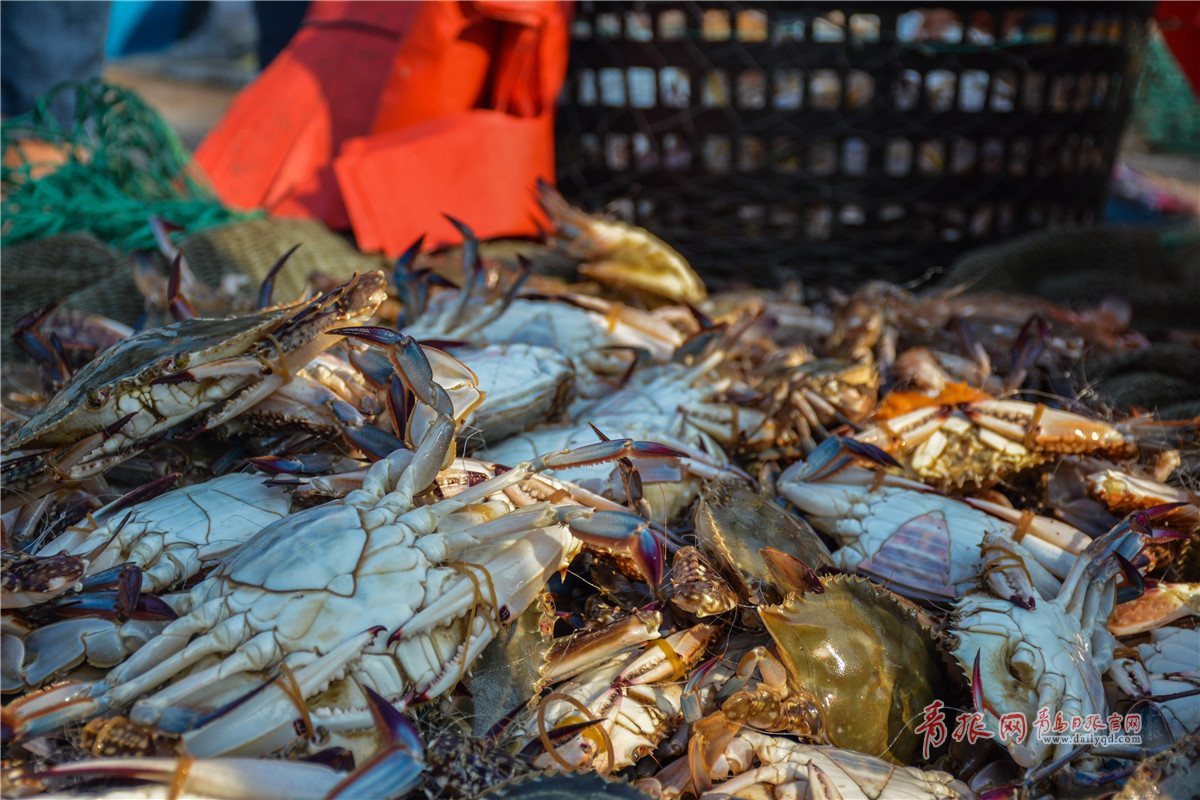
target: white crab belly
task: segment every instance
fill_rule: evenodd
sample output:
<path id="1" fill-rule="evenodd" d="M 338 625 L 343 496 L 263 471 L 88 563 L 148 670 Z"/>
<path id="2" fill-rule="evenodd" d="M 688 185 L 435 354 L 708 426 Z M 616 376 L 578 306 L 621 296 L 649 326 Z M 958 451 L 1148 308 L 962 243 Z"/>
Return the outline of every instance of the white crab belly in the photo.
<path id="1" fill-rule="evenodd" d="M 1006 741 L 1009 751 L 1021 766 L 1029 768 L 1044 762 L 1056 748 L 1039 740 L 1034 731 L 1038 713 L 1045 707 L 1052 718 L 1060 710 L 1068 722 L 1073 716 L 1108 715 L 1101 674 L 1093 657 L 1090 639 L 1083 635 L 1079 619 L 1072 619 L 1053 601 L 1039 602 L 1035 609 L 1026 610 L 980 591 L 963 599 L 955 613 L 954 633 L 959 642 L 952 653 L 969 676 L 978 653 L 984 700 L 997 714 L 1020 713 L 1025 717 L 1027 736 L 1023 742 Z M 985 715 L 986 723 L 999 742 L 1000 732 L 994 714 Z M 1057 753 L 1070 749 L 1070 745 L 1058 744 Z"/>
<path id="2" fill-rule="evenodd" d="M 916 599 L 956 598 L 978 585 L 984 566 L 980 545 L 988 534 L 1008 539 L 1013 552 L 1024 557 L 1036 588 L 1043 597 L 1055 597 L 1060 582 L 1038 565 L 1030 551 L 1012 540 L 1013 525 L 948 497 L 893 487 L 882 487 L 873 490 L 868 487 L 812 484 L 783 487 L 784 494 L 806 512 L 814 527 L 834 537 L 843 547 L 833 555 L 841 569 L 860 572 L 888 584 L 889 588 Z"/>
<path id="3" fill-rule="evenodd" d="M 89 574 L 130 560 L 143 570 L 143 587 L 146 591 L 157 592 L 198 573 L 203 561 L 218 559 L 238 547 L 264 528 L 285 516 L 290 508 L 290 491 L 284 487 L 264 485 L 264 475 L 235 474 L 223 476 L 201 484 L 179 488 L 133 507 L 128 514 L 120 513 L 86 536 L 70 530 L 42 547 L 41 554 L 54 554 L 64 550 L 72 555 L 87 555 L 107 541 L 107 545 L 91 559 Z"/>
<path id="4" fill-rule="evenodd" d="M 496 447 L 488 448 L 478 454 L 480 458 L 509 466 L 531 460 L 539 455 L 596 443 L 598 435 L 585 423 L 538 427 L 514 436 Z M 637 464 L 642 481 L 644 497 L 650 504 L 655 519 L 672 518 L 694 498 L 699 486 L 699 479 L 690 477 L 679 466 L 664 462 L 643 461 Z M 546 470 L 546 474 L 574 484 L 586 490 L 619 502 L 627 501 L 619 464 L 611 462 L 556 470 Z M 627 439 L 654 441 L 684 450 L 689 449 L 686 443 L 670 433 L 637 419 L 610 419 L 595 423 L 604 435 L 612 439 Z"/>

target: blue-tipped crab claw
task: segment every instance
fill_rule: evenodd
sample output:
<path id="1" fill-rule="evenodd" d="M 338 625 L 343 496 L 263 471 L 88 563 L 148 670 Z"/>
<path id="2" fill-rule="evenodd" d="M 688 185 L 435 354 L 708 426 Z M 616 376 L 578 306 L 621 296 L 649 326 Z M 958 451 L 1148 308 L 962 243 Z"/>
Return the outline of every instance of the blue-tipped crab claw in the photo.
<path id="1" fill-rule="evenodd" d="M 567 525 L 575 536 L 586 543 L 607 547 L 619 547 L 628 551 L 647 583 L 655 590 L 661 584 L 664 570 L 664 561 L 661 543 L 646 521 L 634 514 L 618 511 L 566 507 L 555 510 L 559 521 Z"/>
<path id="2" fill-rule="evenodd" d="M 408 449 L 405 442 L 395 435 L 376 427 L 369 425 L 362 426 L 348 426 L 342 430 L 342 437 L 352 445 L 362 451 L 373 461 L 385 458 L 395 451 Z"/>
<path id="3" fill-rule="evenodd" d="M 290 258 L 302 244 L 298 242 L 285 252 L 272 267 L 261 282 L 256 304 L 256 308 L 261 310 L 268 308 L 272 305 L 272 299 L 276 277 L 280 271 Z"/>
<path id="4" fill-rule="evenodd" d="M 1115 552 L 1114 557 L 1127 584 L 1117 587 L 1114 603 L 1118 604 L 1135 600 L 1143 596 L 1146 590 L 1146 580 L 1134 564 L 1126 557 L 1119 552 Z"/>
<path id="5" fill-rule="evenodd" d="M 623 457 L 634 458 L 686 458 L 687 454 L 670 446 L 656 442 L 625 439 L 615 439 L 595 443 L 567 450 L 546 454 L 532 461 L 537 469 L 561 469 L 610 462 Z"/>
<path id="6" fill-rule="evenodd" d="M 448 214 L 441 215 L 454 226 L 463 237 L 465 241 L 470 242 L 478 243 L 478 238 L 471 227 L 465 223 Z"/>
<path id="7" fill-rule="evenodd" d="M 410 270 L 417 256 L 420 252 L 423 246 L 426 234 L 422 234 L 397 258 L 395 268 L 397 270 L 402 270 L 406 271 Z"/>
<path id="8" fill-rule="evenodd" d="M 136 597 L 130 597 L 120 589 L 91 591 L 72 597 L 58 598 L 44 607 L 45 612 L 59 617 L 77 617 L 84 616 L 108 619 L 126 618 L 134 620 L 149 620 L 170 621 L 178 618 L 178 614 L 168 605 L 156 596 L 140 594 L 140 586 Z"/>
<path id="9" fill-rule="evenodd" d="M 177 619 L 178 615 L 171 607 L 154 595 L 141 594 L 143 576 L 141 569 L 131 562 L 112 567 L 81 579 L 77 592 L 56 597 L 28 612 L 33 618 L 52 617 L 94 617 L 106 619 L 160 620 L 167 621 Z"/>
<path id="10" fill-rule="evenodd" d="M 368 687 L 364 687 L 373 719 L 383 741 L 383 747 L 362 765 L 332 788 L 325 799 L 370 797 L 375 798 L 402 798 L 419 783 L 424 767 L 424 747 L 414 726 L 383 697 Z"/>
<path id="11" fill-rule="evenodd" d="M 310 453 L 286 456 L 278 455 L 268 455 L 245 458 L 246 461 L 263 470 L 277 474 L 319 474 L 327 472 L 333 469 L 334 463 L 330 455 L 323 453 Z"/>
<path id="12" fill-rule="evenodd" d="M 817 481 L 836 472 L 857 459 L 862 459 L 870 461 L 881 466 L 898 468 L 902 466 L 891 455 L 874 445 L 845 437 L 835 436 L 825 440 L 810 455 L 804 467 L 796 473 L 795 479 L 802 481 Z"/>
<path id="13" fill-rule="evenodd" d="M 434 379 L 433 370 L 420 345 L 414 338 L 385 327 L 373 326 L 356 326 L 336 329 L 330 332 L 354 338 L 385 348 L 389 359 L 409 390 L 413 392 L 421 402 L 435 409 L 440 413 L 452 413 L 452 404 L 445 390 Z"/>

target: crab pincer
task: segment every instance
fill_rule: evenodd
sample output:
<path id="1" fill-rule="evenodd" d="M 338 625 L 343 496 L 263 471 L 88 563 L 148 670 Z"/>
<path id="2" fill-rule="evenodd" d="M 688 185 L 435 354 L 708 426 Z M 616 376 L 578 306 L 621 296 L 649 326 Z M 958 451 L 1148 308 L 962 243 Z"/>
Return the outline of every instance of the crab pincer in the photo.
<path id="1" fill-rule="evenodd" d="M 816 481 L 834 473 L 857 460 L 866 460 L 883 467 L 900 467 L 899 462 L 884 450 L 872 444 L 834 435 L 823 442 L 812 452 L 803 468 L 795 474 L 795 480 Z"/>
<path id="2" fill-rule="evenodd" d="M 424 768 L 424 747 L 414 725 L 390 704 L 385 698 L 369 687 L 364 687 L 372 715 L 384 746 L 359 767 L 330 790 L 326 796 L 326 800 L 342 798 L 373 797 L 385 798 L 402 797 L 417 786 Z"/>
<path id="3" fill-rule="evenodd" d="M 438 349 L 421 344 L 412 337 L 388 328 L 376 326 L 356 326 L 336 329 L 332 333 L 354 338 L 382 348 L 406 387 L 415 395 L 418 403 L 409 418 L 406 433 L 411 442 L 427 439 L 431 427 L 439 425 L 438 437 L 443 439 L 453 435 L 455 425 L 460 424 L 483 402 L 484 393 L 478 389 L 478 380 L 474 373 L 459 361 Z M 451 451 L 443 467 L 454 456 Z"/>
<path id="4" fill-rule="evenodd" d="M 331 333 L 358 339 L 384 348 L 391 362 L 410 390 L 424 402 L 430 405 L 435 405 L 436 387 L 433 370 L 420 350 L 420 346 L 414 338 L 382 326 L 356 326 L 334 329 Z"/>

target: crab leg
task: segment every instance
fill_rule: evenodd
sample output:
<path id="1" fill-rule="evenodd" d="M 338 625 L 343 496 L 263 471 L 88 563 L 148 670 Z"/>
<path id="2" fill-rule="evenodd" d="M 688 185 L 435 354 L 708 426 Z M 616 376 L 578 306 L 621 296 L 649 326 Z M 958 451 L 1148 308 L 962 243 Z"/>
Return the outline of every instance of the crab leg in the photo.
<path id="1" fill-rule="evenodd" d="M 326 799 L 368 797 L 404 797 L 419 783 L 424 767 L 424 747 L 414 726 L 405 718 L 384 698 L 368 687 L 364 687 L 370 703 L 371 712 L 384 743 L 382 748 L 361 766 L 330 790 Z"/>
<path id="2" fill-rule="evenodd" d="M 607 546 L 620 545 L 635 540 L 635 559 L 645 566 L 648 582 L 661 577 L 661 554 L 657 548 L 657 541 L 651 533 L 648 540 L 642 536 L 649 530 L 643 521 L 629 513 L 600 511 L 575 506 L 555 508 L 548 505 L 538 504 L 475 527 L 471 531 L 445 536 L 426 546 L 429 536 L 417 543 L 434 561 L 448 561 L 457 551 L 492 540 L 554 525 L 567 524 L 579 538 Z M 464 613 L 476 602 L 478 582 L 465 577 L 443 591 L 439 605 L 421 611 L 404 624 L 392 637 L 397 638 L 429 630 L 448 618 Z M 509 564 L 503 555 L 488 559 L 487 570 L 494 583 L 502 585 L 506 566 L 519 573 L 520 563 Z M 537 575 L 531 582 L 534 592 L 546 579 Z M 510 612 L 507 603 L 498 609 L 501 620 L 506 618 Z M 560 567 L 555 564 L 548 564 L 547 574 Z M 516 601 L 510 604 L 520 608 L 528 604 Z"/>
<path id="3" fill-rule="evenodd" d="M 202 757 L 232 752 L 258 753 L 267 752 L 285 746 L 295 738 L 293 723 L 299 713 L 295 705 L 287 698 L 283 687 L 276 683 L 264 686 L 231 705 L 227 713 L 214 715 L 215 721 L 205 718 L 198 727 L 183 736 L 189 753 Z M 303 696 L 308 697 L 316 693 L 343 674 L 350 663 L 376 642 L 383 629 L 375 627 L 352 637 L 332 651 L 293 671 L 295 686 Z M 184 709 L 163 708 L 162 712 L 164 721 L 174 717 Z M 241 743 L 231 749 L 231 742 Z M 184 720 L 185 724 L 196 720 Z"/>
<path id="4" fill-rule="evenodd" d="M 161 633 L 136 652 L 132 657 L 109 673 L 105 684 L 116 686 L 107 699 L 115 705 L 119 705 L 140 695 L 209 654 L 224 652 L 245 637 L 245 619 L 240 615 L 223 620 L 220 615 L 223 605 L 222 598 L 217 598 L 172 623 Z M 212 635 L 191 642 L 192 637 L 210 630 Z M 125 676 L 130 676 L 129 683 L 123 683 Z"/>
<path id="5" fill-rule="evenodd" d="M 92 759 L 56 765 L 36 774 L 38 778 L 75 776 L 131 778 L 172 783 L 179 781 L 176 791 L 193 792 L 202 796 L 221 797 L 233 800 L 253 800 L 267 795 L 305 800 L 321 800 L 338 784 L 339 773 L 324 765 L 295 761 L 236 758 L 206 759 L 190 765 L 191 759 L 141 757 Z M 183 779 L 179 778 L 181 770 L 185 770 Z"/>

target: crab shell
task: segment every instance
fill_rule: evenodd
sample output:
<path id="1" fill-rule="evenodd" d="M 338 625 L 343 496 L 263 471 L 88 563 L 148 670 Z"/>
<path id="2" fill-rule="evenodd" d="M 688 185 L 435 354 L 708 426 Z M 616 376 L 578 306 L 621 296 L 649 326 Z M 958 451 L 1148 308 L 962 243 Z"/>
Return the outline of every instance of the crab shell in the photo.
<path id="1" fill-rule="evenodd" d="M 333 326 L 367 318 L 385 297 L 385 280 L 381 271 L 356 276 L 339 288 L 309 303 L 298 302 L 230 319 L 190 319 L 142 332 L 118 343 L 78 371 L 67 385 L 38 413 L 5 442 L 5 451 L 71 445 L 132 415 L 113 436 L 87 454 L 94 457 L 116 453 L 127 448 L 131 441 L 142 441 L 219 404 L 251 406 L 240 396 L 263 382 L 274 389 L 286 382 L 289 375 L 339 339 L 326 333 Z"/>
<path id="2" fill-rule="evenodd" d="M 990 731 L 999 737 L 998 720 L 1002 715 L 1019 713 L 1025 717 L 1027 737 L 1023 740 L 999 739 L 1020 766 L 1033 769 L 1052 756 L 1064 757 L 1072 747 L 1065 743 L 1052 744 L 1035 735 L 1036 717 L 1045 708 L 1052 716 L 1060 710 L 1066 717 L 1107 716 L 1108 706 L 1101 675 L 1111 664 L 1115 641 L 1104 626 L 1113 608 L 1116 575 L 1120 570 L 1113 553 L 1130 561 L 1141 547 L 1141 536 L 1121 525 L 1091 543 L 1078 558 L 1057 596 L 1027 609 L 978 589 L 959 599 L 951 618 L 950 632 L 956 641 L 950 652 L 967 675 L 979 674 L 973 688 Z"/>
<path id="3" fill-rule="evenodd" d="M 3 569 L 0 573 L 0 592 L 5 610 L 24 607 L 43 602 L 64 592 L 78 582 L 86 572 L 87 562 L 80 558 L 63 553 L 47 558 L 38 558 L 24 553 L 4 551 L 3 556 Z"/>
<path id="4" fill-rule="evenodd" d="M 989 536 L 1007 542 L 1006 549 L 1023 556 L 1034 585 L 1044 596 L 1053 596 L 1059 589 L 1059 577 L 1065 576 L 1087 540 L 1085 535 L 1053 520 L 1037 517 L 1029 529 L 1035 533 L 1017 541 L 1017 525 L 961 500 L 905 485 L 871 487 L 872 473 L 847 469 L 824 480 L 806 481 L 796 476 L 805 465 L 798 463 L 783 473 L 778 486 L 782 494 L 807 514 L 814 527 L 835 538 L 842 547 L 833 553 L 834 562 L 842 569 L 868 575 L 906 597 L 928 601 L 950 600 L 965 593 L 989 572 L 988 559 L 980 547 Z"/>
<path id="5" fill-rule="evenodd" d="M 774 548 L 792 555 L 814 570 L 834 565 L 830 553 L 811 526 L 750 489 L 731 482 L 718 480 L 705 483 L 695 517 L 695 528 L 700 549 L 715 561 L 732 581 L 739 595 L 755 604 L 780 598 L 784 593 L 773 588 L 767 565 L 760 552 L 763 548 Z"/>
<path id="6" fill-rule="evenodd" d="M 178 488 L 132 507 L 128 512 L 121 510 L 102 516 L 108 509 L 95 513 L 101 523 L 93 531 L 83 527 L 72 527 L 40 548 L 39 555 L 64 554 L 85 559 L 87 576 L 130 561 L 142 569 L 143 591 L 160 592 L 199 573 L 204 562 L 214 562 L 240 545 L 263 528 L 285 516 L 291 507 L 289 487 L 269 485 L 262 474 L 235 473 L 218 477 L 206 482 Z"/>
<path id="7" fill-rule="evenodd" d="M 1013 474 L 1045 463 L 1060 455 L 1092 453 L 1127 459 L 1137 454 L 1136 445 L 1116 428 L 1087 417 L 1027 402 L 1011 400 L 971 399 L 965 401 L 937 403 L 885 419 L 877 413 L 878 424 L 853 438 L 883 448 L 924 479 L 943 490 L 987 488 Z M 946 392 L 963 392 L 965 388 L 958 384 L 949 386 Z M 959 397 L 944 393 L 947 398 Z"/>
<path id="8" fill-rule="evenodd" d="M 732 797 L 780 797 L 843 798 L 847 800 L 930 800 L 974 797 L 968 787 L 948 773 L 896 765 L 848 749 L 802 744 L 786 738 L 745 729 L 730 743 L 725 754 L 730 762 L 750 763 L 751 756 L 761 764 L 714 787 L 711 791 L 699 794 L 702 800 L 719 800 Z"/>
<path id="9" fill-rule="evenodd" d="M 869 580 L 847 576 L 834 576 L 824 581 L 824 594 L 789 595 L 782 605 L 760 607 L 760 614 L 795 685 L 810 693 L 821 713 L 827 738 L 836 746 L 875 755 L 897 763 L 908 763 L 919 748 L 918 738 L 911 728 L 923 709 L 937 697 L 936 687 L 944 680 L 934 640 L 912 606 Z"/>
<path id="10" fill-rule="evenodd" d="M 472 433 L 477 429 L 479 439 L 486 444 L 495 444 L 540 422 L 556 419 L 565 408 L 572 393 L 575 379 L 574 369 L 566 357 L 551 348 L 519 343 L 503 345 L 490 345 L 480 348 L 453 348 L 448 351 L 476 375 L 479 388 L 486 394 L 485 400 L 464 423 Z"/>
<path id="11" fill-rule="evenodd" d="M 665 242 L 642 228 L 593 216 L 568 204 L 561 194 L 548 184 L 540 182 L 538 187 L 540 204 L 555 227 L 551 242 L 568 254 L 586 260 L 578 269 L 584 277 L 612 285 L 646 292 L 655 297 L 695 303 L 705 299 L 707 294 L 703 281 L 682 256 Z"/>

